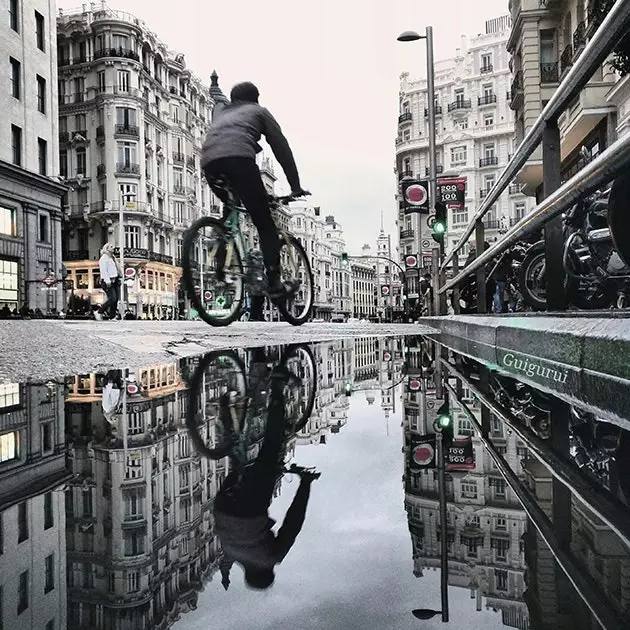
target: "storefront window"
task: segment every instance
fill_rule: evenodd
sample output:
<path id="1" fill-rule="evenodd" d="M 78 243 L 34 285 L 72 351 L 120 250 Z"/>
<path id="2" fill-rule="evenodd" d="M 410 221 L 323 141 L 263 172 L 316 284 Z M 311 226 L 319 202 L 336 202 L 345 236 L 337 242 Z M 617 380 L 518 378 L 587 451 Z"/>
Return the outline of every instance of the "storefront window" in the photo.
<path id="1" fill-rule="evenodd" d="M 77 269 L 76 272 L 76 283 L 75 285 L 77 289 L 89 289 L 89 270 L 85 269 Z"/>
<path id="2" fill-rule="evenodd" d="M 19 406 L 20 402 L 20 389 L 19 384 L 11 383 L 0 385 L 0 409 L 4 409 L 12 407 Z"/>
<path id="3" fill-rule="evenodd" d="M 6 305 L 12 307 L 16 306 L 18 301 L 18 262 L 4 259 L 0 259 L 0 306 Z"/>
<path id="4" fill-rule="evenodd" d="M 12 236 L 17 236 L 16 215 L 16 210 L 13 208 L 0 207 L 0 233 Z"/>
<path id="5" fill-rule="evenodd" d="M 92 271 L 92 279 L 93 285 L 92 283 L 93 288 L 100 288 L 100 269 L 95 267 Z"/>

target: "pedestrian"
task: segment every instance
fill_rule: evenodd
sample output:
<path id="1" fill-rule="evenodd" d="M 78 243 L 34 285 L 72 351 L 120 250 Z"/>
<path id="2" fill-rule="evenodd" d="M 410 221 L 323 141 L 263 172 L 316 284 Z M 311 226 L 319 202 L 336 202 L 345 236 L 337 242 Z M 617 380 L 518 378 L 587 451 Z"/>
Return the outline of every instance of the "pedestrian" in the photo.
<path id="1" fill-rule="evenodd" d="M 122 273 L 118 264 L 113 255 L 114 247 L 111 243 L 106 243 L 101 250 L 101 256 L 99 262 L 99 266 L 101 281 L 101 288 L 105 293 L 106 299 L 99 309 L 94 313 L 95 319 L 100 320 L 105 318 L 113 320 L 116 316 L 121 288 L 121 281 Z"/>

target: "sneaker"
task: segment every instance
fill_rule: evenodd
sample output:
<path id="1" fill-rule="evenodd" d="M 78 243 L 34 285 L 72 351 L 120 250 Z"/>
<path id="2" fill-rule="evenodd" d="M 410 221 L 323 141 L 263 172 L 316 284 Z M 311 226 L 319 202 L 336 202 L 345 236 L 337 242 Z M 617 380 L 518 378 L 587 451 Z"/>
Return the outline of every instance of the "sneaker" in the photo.
<path id="1" fill-rule="evenodd" d="M 278 279 L 270 283 L 269 292 L 269 297 L 274 300 L 287 299 L 296 294 L 300 285 L 299 281 L 292 280 L 284 281 Z"/>
<path id="2" fill-rule="evenodd" d="M 102 321 L 104 318 L 103 319 L 103 315 L 100 311 L 96 310 L 93 314 L 94 314 L 94 319 L 98 321 Z"/>

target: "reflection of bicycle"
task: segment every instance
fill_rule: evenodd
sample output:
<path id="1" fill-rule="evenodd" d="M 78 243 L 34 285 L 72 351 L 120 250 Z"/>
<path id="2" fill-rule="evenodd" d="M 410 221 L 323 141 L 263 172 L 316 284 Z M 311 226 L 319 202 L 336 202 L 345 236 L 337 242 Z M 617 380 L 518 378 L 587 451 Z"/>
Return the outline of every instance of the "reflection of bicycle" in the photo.
<path id="1" fill-rule="evenodd" d="M 240 317 L 244 306 L 244 298 L 246 290 L 252 295 L 268 295 L 269 288 L 261 255 L 255 251 L 248 251 L 239 223 L 240 214 L 246 212 L 227 185 L 223 185 L 231 198 L 225 207 L 227 212 L 223 220 L 207 217 L 200 218 L 185 232 L 182 255 L 183 279 L 189 299 L 201 318 L 212 326 L 226 326 Z M 314 280 L 308 257 L 299 240 L 287 231 L 280 231 L 280 272 L 282 280 L 299 281 L 298 289 L 289 297 L 273 300 L 285 320 L 293 325 L 300 325 L 309 320 L 314 300 Z M 270 203 L 277 215 L 283 206 L 294 200 L 293 196 L 277 197 L 270 196 Z"/>
<path id="2" fill-rule="evenodd" d="M 272 388 L 281 392 L 287 435 L 295 434 L 307 424 L 314 406 L 317 380 L 315 359 L 309 347 L 302 345 L 290 345 L 283 349 L 279 361 L 274 365 L 257 364 L 255 376 L 253 366 L 249 375 L 239 354 L 232 350 L 211 352 L 202 359 L 190 382 L 186 421 L 192 441 L 199 453 L 212 459 L 220 459 L 229 455 L 242 462 L 247 459 L 247 449 L 261 437 L 264 430 L 264 418 Z"/>

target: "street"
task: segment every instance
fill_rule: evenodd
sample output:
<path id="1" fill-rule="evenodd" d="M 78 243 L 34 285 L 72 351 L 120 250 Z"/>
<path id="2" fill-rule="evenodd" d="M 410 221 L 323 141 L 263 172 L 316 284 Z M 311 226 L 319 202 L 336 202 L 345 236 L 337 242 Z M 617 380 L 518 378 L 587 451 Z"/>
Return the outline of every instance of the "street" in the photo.
<path id="1" fill-rule="evenodd" d="M 282 323 L 234 323 L 226 328 L 212 328 L 202 322 L 178 321 L 125 321 L 99 322 L 95 321 L 19 320 L 3 323 L 0 329 L 0 342 L 3 350 L 0 362 L 0 382 L 14 382 L 39 381 L 73 374 L 167 361 L 220 348 L 257 346 L 292 343 L 304 343 L 362 336 L 398 336 L 423 334 L 433 329 L 416 324 L 342 324 L 316 323 L 295 327 Z"/>

